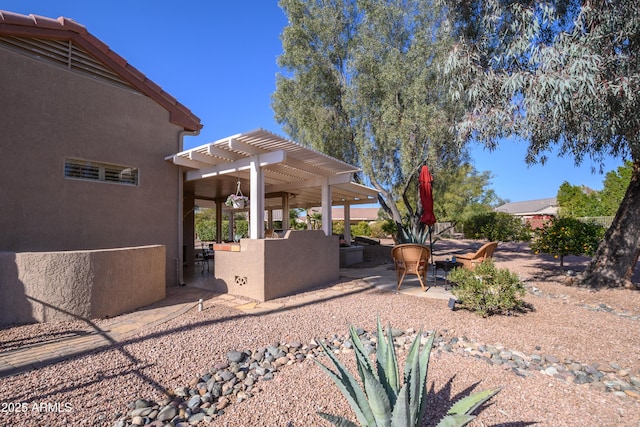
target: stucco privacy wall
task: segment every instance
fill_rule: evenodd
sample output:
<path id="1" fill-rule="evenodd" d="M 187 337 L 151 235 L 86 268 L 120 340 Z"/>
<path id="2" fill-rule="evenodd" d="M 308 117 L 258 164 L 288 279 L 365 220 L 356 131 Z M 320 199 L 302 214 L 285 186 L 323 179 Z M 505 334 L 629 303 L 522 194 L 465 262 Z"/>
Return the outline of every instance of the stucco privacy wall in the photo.
<path id="1" fill-rule="evenodd" d="M 0 301 L 0 324 L 4 325 L 16 323 L 70 320 L 81 318 L 99 318 L 115 316 L 161 300 L 166 297 L 165 266 L 165 247 L 156 245 L 143 247 L 106 250 L 49 252 L 0 252 L 0 283 L 2 287 L 2 297 Z"/>
<path id="2" fill-rule="evenodd" d="M 177 285 L 178 247 L 178 215 L 180 170 L 163 158 L 180 150 L 180 127 L 169 122 L 169 112 L 148 97 L 130 88 L 122 87 L 0 47 L 0 115 L 2 119 L 0 172 L 0 251 L 31 252 L 102 249 L 152 245 L 166 246 L 165 275 L 167 285 Z M 68 179 L 64 178 L 64 158 L 74 158 L 135 168 L 139 169 L 139 184 L 134 186 Z"/>
<path id="3" fill-rule="evenodd" d="M 335 281 L 339 278 L 339 257 L 338 250 L 339 244 L 337 236 L 326 236 L 322 230 L 300 231 L 289 230 L 283 239 L 240 239 L 241 252 L 215 251 L 215 279 L 212 283 L 212 290 L 244 296 L 261 301 L 265 301 L 301 292 Z"/>

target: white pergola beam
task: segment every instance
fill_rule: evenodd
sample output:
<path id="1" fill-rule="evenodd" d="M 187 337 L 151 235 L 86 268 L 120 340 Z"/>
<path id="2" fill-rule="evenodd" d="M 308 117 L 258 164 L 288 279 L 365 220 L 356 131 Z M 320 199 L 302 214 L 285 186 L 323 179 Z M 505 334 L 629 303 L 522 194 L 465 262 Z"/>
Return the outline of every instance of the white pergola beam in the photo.
<path id="1" fill-rule="evenodd" d="M 204 164 L 213 165 L 214 165 L 220 162 L 216 159 L 214 158 L 206 155 L 196 151 L 190 151 L 189 154 L 189 159 L 195 161 L 200 162 Z"/>
<path id="2" fill-rule="evenodd" d="M 315 175 L 323 176 L 327 177 L 334 176 L 334 174 L 314 165 L 289 157 L 287 160 L 287 165 L 293 168 L 305 171 L 308 173 Z"/>
<path id="3" fill-rule="evenodd" d="M 230 149 L 246 153 L 253 156 L 262 154 L 266 152 L 266 151 L 259 148 L 246 143 L 240 141 L 234 138 L 228 140 L 228 145 Z"/>
<path id="4" fill-rule="evenodd" d="M 248 170 L 254 161 L 260 168 L 285 161 L 286 157 L 286 154 L 284 150 L 279 150 L 248 158 L 243 158 L 235 161 L 208 167 L 197 170 L 187 172 L 186 175 L 185 181 L 190 181 L 212 177 L 237 172 L 241 170 Z"/>
<path id="5" fill-rule="evenodd" d="M 205 167 L 210 166 L 210 164 L 204 163 L 199 161 L 193 160 L 183 157 L 176 155 L 174 155 L 164 159 L 172 161 L 176 166 L 182 166 L 195 169 L 199 169 Z"/>
<path id="6" fill-rule="evenodd" d="M 265 188 L 267 192 L 271 193 L 295 190 L 299 189 L 317 187 L 321 187 L 325 182 L 329 185 L 346 184 L 351 182 L 351 172 L 346 174 L 336 175 L 329 177 L 321 178 L 317 178 L 309 180 L 279 184 L 272 185 Z"/>
<path id="7" fill-rule="evenodd" d="M 218 157 L 223 159 L 227 159 L 232 161 L 239 160 L 240 156 L 230 151 L 220 148 L 213 144 L 207 144 L 207 152 L 209 155 Z"/>

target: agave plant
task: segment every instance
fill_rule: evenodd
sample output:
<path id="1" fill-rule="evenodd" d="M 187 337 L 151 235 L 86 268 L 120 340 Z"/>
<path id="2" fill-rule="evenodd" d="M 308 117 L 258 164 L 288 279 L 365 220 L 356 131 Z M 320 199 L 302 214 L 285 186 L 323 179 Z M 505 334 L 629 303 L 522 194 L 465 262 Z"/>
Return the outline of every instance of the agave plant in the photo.
<path id="1" fill-rule="evenodd" d="M 401 229 L 401 243 L 410 243 L 425 244 L 429 235 L 429 232 L 427 228 L 421 230 L 414 228 L 407 228 L 403 226 Z"/>
<path id="2" fill-rule="evenodd" d="M 361 426 L 365 427 L 414 427 L 422 425 L 426 404 L 428 366 L 435 333 L 430 336 L 424 347 L 420 350 L 420 333 L 412 343 L 405 363 L 403 381 L 401 386 L 396 354 L 390 325 L 386 331 L 386 341 L 378 315 L 377 320 L 378 344 L 375 369 L 365 350 L 361 340 L 353 326 L 349 327 L 350 336 L 354 346 L 358 371 L 364 391 L 355 378 L 326 346 L 322 341 L 317 340 L 335 367 L 335 372 L 317 360 L 316 361 L 331 378 L 349 402 Z M 470 414 L 500 391 L 499 387 L 472 394 L 460 400 L 452 406 L 437 426 L 442 427 L 464 426 L 476 417 Z M 318 412 L 320 416 L 339 427 L 357 427 L 356 423 L 339 416 Z"/>

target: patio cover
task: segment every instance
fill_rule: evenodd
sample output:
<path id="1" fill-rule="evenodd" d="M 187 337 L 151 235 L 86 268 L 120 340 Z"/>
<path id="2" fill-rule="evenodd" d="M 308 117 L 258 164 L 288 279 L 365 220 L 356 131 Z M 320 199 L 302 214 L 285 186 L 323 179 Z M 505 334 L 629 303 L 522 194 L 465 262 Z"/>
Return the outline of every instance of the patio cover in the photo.
<path id="1" fill-rule="evenodd" d="M 327 235 L 331 234 L 331 206 L 376 203 L 378 193 L 375 189 L 353 182 L 353 173 L 360 170 L 356 167 L 267 131 L 261 129 L 231 136 L 165 157 L 165 159 L 185 168 L 184 191 L 193 193 L 196 200 L 213 200 L 219 205 L 223 205 L 228 195 L 236 192 L 236 182 L 240 180 L 242 192 L 250 198 L 250 218 L 263 218 L 263 210 L 299 208 L 322 207 L 323 229 Z M 250 238 L 261 238 L 264 232 L 261 221 L 251 221 Z"/>

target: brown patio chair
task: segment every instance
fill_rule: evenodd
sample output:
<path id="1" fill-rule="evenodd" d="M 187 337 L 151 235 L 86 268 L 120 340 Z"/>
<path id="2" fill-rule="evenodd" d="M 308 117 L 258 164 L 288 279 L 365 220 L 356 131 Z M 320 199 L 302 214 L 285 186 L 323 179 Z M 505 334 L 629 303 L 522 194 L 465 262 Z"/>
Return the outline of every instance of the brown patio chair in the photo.
<path id="1" fill-rule="evenodd" d="M 479 264 L 485 260 L 493 257 L 493 254 L 499 242 L 488 242 L 479 249 L 474 253 L 468 253 L 456 255 L 456 261 L 462 263 L 464 268 L 471 270 L 473 270 L 477 264 Z"/>
<path id="2" fill-rule="evenodd" d="M 426 281 L 426 274 L 428 269 L 430 256 L 431 255 L 429 247 L 419 244 L 410 244 L 402 244 L 394 246 L 392 250 L 392 255 L 397 275 L 397 289 L 399 290 L 406 274 L 414 274 L 418 276 L 421 286 L 424 291 L 428 289 L 425 285 Z"/>
<path id="3" fill-rule="evenodd" d="M 265 232 L 264 238 L 268 239 L 272 239 L 279 238 L 279 236 L 275 231 L 274 229 L 266 229 Z"/>

